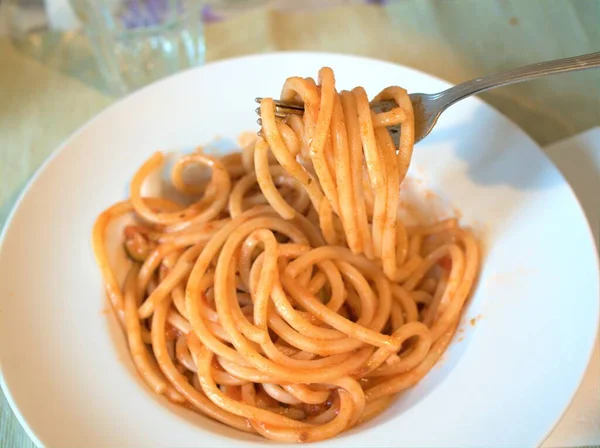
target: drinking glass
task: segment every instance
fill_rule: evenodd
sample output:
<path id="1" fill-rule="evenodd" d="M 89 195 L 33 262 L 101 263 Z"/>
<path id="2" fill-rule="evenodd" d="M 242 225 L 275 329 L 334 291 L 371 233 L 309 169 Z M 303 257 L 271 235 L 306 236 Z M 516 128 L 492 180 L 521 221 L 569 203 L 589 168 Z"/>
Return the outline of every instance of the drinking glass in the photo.
<path id="1" fill-rule="evenodd" d="M 116 95 L 122 95 L 163 77 L 183 69 L 205 63 L 205 44 L 203 24 L 201 17 L 202 2 L 198 0 L 71 0 L 72 7 L 81 21 L 94 49 L 99 68 L 104 76 L 110 90 Z"/>

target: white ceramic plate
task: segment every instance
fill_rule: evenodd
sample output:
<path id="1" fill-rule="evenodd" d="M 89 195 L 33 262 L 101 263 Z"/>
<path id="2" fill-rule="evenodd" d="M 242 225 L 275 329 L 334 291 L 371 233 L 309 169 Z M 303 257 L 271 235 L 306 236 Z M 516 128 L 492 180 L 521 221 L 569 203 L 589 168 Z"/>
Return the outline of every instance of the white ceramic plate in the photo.
<path id="1" fill-rule="evenodd" d="M 133 95 L 105 111 L 69 139 L 34 177 L 15 209 L 5 231 L 0 250 L 0 355 L 4 390 L 18 418 L 39 445 L 67 447 L 90 446 L 256 446 L 266 442 L 261 438 L 244 435 L 169 403 L 145 389 L 128 358 L 125 340 L 111 314 L 107 314 L 102 282 L 90 249 L 90 231 L 99 211 L 126 196 L 128 182 L 138 166 L 156 149 L 180 150 L 221 136 L 234 138 L 240 132 L 255 129 L 254 96 L 277 95 L 284 79 L 291 75 L 314 76 L 323 64 L 334 68 L 339 89 L 363 84 L 371 96 L 389 84 L 401 84 L 410 91 L 436 92 L 447 87 L 446 83 L 411 69 L 375 60 L 331 54 L 290 53 L 254 56 L 219 62 L 169 78 Z M 528 136 L 496 111 L 475 98 L 454 105 L 442 117 L 434 132 L 417 147 L 411 172 L 461 210 L 464 223 L 473 225 L 482 234 L 485 256 L 479 284 L 465 314 L 465 323 L 441 361 L 418 386 L 405 393 L 380 418 L 318 446 L 532 446 L 540 444 L 561 416 L 580 382 L 591 352 L 598 321 L 598 264 L 589 228 L 577 200 L 560 174 Z"/>

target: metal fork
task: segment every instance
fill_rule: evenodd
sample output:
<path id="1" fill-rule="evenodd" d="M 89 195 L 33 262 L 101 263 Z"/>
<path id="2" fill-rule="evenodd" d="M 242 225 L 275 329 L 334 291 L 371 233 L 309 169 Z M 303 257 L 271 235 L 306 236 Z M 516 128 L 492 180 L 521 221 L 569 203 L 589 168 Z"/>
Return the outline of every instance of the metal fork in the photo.
<path id="1" fill-rule="evenodd" d="M 413 93 L 409 95 L 414 110 L 415 122 L 415 142 L 422 140 L 431 132 L 439 117 L 448 107 L 465 98 L 494 88 L 529 80 L 548 75 L 600 67 L 600 52 L 590 54 L 544 62 L 529 65 L 497 74 L 475 79 L 459 84 L 441 92 L 432 94 Z M 303 105 L 282 102 L 276 100 L 276 117 L 283 119 L 291 114 L 303 114 Z M 397 105 L 392 101 L 371 102 L 371 109 L 377 113 L 389 111 Z M 400 126 L 393 126 L 388 129 L 397 145 L 400 134 Z M 256 102 L 260 103 L 263 98 L 256 98 Z M 255 110 L 260 116 L 260 107 Z M 262 126 L 262 122 L 260 118 L 257 123 Z"/>

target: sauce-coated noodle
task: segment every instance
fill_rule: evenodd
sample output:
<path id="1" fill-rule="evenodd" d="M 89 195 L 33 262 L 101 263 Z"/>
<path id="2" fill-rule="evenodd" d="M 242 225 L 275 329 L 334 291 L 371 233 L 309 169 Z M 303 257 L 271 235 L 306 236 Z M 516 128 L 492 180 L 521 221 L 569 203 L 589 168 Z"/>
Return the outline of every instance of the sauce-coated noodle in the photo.
<path id="1" fill-rule="evenodd" d="M 472 234 L 452 220 L 407 229 L 398 218 L 400 185 L 408 170 L 414 143 L 414 115 L 405 89 L 388 87 L 375 98 L 396 101 L 397 107 L 386 113 L 372 113 L 364 88 L 336 92 L 332 69 L 322 68 L 317 83 L 309 78 L 289 78 L 282 89 L 282 100 L 304 103 L 305 114 L 276 119 L 274 100 L 266 99 L 261 102 L 262 138 L 245 139 L 243 153 L 216 158 L 197 151 L 178 160 L 172 171 L 172 187 L 193 199 L 187 207 L 164 199 L 144 197 L 141 188 L 151 172 L 162 167 L 164 156 L 158 152 L 147 160 L 133 177 L 129 200 L 112 206 L 100 215 L 93 229 L 93 248 L 116 314 L 123 325 L 136 368 L 152 390 L 227 425 L 281 442 L 311 442 L 329 438 L 380 413 L 397 393 L 417 383 L 439 359 L 453 335 L 479 270 L 478 246 Z M 122 286 L 108 262 L 105 246 L 106 227 L 112 220 L 133 213 L 139 224 L 124 229 L 124 248 L 133 262 Z M 195 185 L 185 181 L 186 169 L 195 164 L 211 171 L 210 181 Z M 396 147 L 385 126 L 401 125 L 400 147 Z"/>

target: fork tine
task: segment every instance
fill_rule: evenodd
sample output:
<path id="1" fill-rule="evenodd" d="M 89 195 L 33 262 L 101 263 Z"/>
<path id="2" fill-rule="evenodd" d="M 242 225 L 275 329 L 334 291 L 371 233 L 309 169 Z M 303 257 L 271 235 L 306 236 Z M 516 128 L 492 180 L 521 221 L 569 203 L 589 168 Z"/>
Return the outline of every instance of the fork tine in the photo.
<path id="1" fill-rule="evenodd" d="M 288 109 L 277 107 L 277 109 L 276 110 L 287 115 L 295 115 L 302 116 L 304 112 L 304 110 L 294 109 Z"/>
<path id="2" fill-rule="evenodd" d="M 304 111 L 304 107 L 305 106 L 296 104 L 285 102 L 278 100 L 273 100 L 276 107 L 284 109 L 289 109 L 299 111 Z M 260 104 L 264 98 L 260 97 L 256 97 L 254 101 Z"/>
<path id="3" fill-rule="evenodd" d="M 274 100 L 274 102 L 277 107 L 295 110 L 302 111 L 304 111 L 304 106 L 302 105 L 295 104 L 291 103 L 283 102 L 279 100 Z"/>
<path id="4" fill-rule="evenodd" d="M 283 119 L 287 117 L 288 115 L 293 114 L 298 114 L 298 110 L 290 110 L 288 111 L 280 109 L 281 108 L 276 108 L 275 111 L 275 117 L 278 118 Z M 261 112 L 260 107 L 255 109 L 255 113 L 260 116 Z"/>

